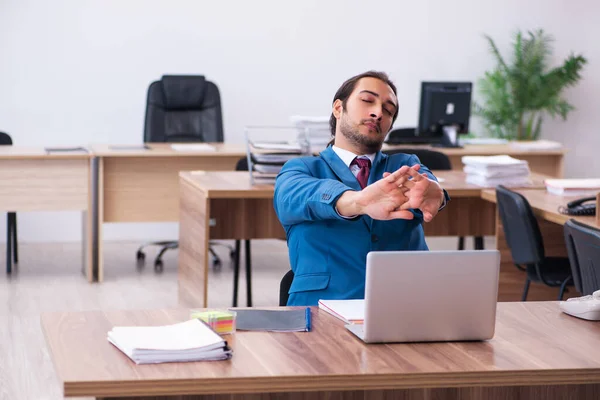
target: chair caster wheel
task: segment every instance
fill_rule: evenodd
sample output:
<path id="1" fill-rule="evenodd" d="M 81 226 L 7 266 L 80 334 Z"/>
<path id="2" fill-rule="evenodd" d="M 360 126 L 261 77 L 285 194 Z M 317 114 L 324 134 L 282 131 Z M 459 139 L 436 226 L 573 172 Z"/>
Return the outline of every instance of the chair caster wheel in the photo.
<path id="1" fill-rule="evenodd" d="M 163 271 L 163 267 L 164 267 L 162 260 L 156 260 L 154 264 L 154 266 L 155 272 L 160 273 L 164 272 Z"/>
<path id="2" fill-rule="evenodd" d="M 136 254 L 137 261 L 144 261 L 145 259 L 145 253 L 144 253 L 140 250 L 138 250 Z"/>

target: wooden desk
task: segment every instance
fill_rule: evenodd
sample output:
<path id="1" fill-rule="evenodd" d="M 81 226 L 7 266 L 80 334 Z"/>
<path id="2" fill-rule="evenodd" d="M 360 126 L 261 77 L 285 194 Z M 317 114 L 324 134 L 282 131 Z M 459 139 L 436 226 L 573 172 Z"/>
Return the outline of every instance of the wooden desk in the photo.
<path id="1" fill-rule="evenodd" d="M 93 396 L 97 398 L 198 399 L 327 399 L 338 398 L 383 399 L 546 399 L 596 399 L 600 397 L 600 323 L 581 320 L 561 313 L 556 302 L 498 303 L 495 337 L 489 341 L 417 344 L 383 344 L 365 345 L 343 327 L 343 322 L 313 307 L 313 331 L 298 333 L 238 332 L 227 338 L 233 350 L 233 358 L 227 361 L 137 365 L 107 341 L 107 333 L 113 326 L 134 325 L 165 325 L 188 319 L 189 310 L 99 311 L 42 314 L 41 321 L 52 359 L 65 396 Z"/>
<path id="2" fill-rule="evenodd" d="M 8 211 L 82 211 L 82 248 L 83 267 L 89 282 L 95 280 L 93 263 L 94 259 L 95 241 L 93 237 L 93 217 L 92 212 L 95 208 L 91 185 L 92 183 L 91 156 L 87 151 L 71 152 L 54 152 L 48 153 L 41 147 L 0 146 L 0 209 Z"/>
<path id="3" fill-rule="evenodd" d="M 251 186 L 248 172 L 215 172 L 198 171 L 180 173 L 180 200 L 179 266 L 178 275 L 180 304 L 188 306 L 207 307 L 208 251 L 209 239 L 259 239 L 274 238 L 285 239 L 285 233 L 273 209 L 273 199 L 274 189 L 272 185 Z M 438 214 L 433 221 L 424 225 L 426 236 L 486 236 L 495 234 L 495 205 L 481 199 L 482 188 L 465 182 L 465 172 L 454 171 L 434 171 L 435 175 L 443 180 L 442 185 L 449 193 L 451 200 L 444 211 Z M 534 173 L 532 187 L 543 188 L 543 176 Z M 500 293 L 505 289 L 501 284 Z"/>
<path id="4" fill-rule="evenodd" d="M 216 147 L 216 152 L 178 151 L 172 149 L 170 144 L 162 143 L 150 143 L 147 150 L 121 150 L 109 145 L 96 145 L 92 146 L 98 172 L 98 262 L 98 280 L 103 280 L 102 237 L 102 223 L 107 222 L 175 222 L 179 220 L 178 173 L 182 170 L 234 170 L 239 159 L 245 156 L 245 147 L 240 145 L 210 144 Z"/>
<path id="5" fill-rule="evenodd" d="M 94 164 L 98 177 L 98 214 L 97 218 L 98 256 L 96 261 L 99 281 L 103 280 L 102 227 L 103 222 L 174 222 L 179 220 L 178 181 L 178 172 L 187 170 L 232 171 L 239 159 L 246 156 L 245 145 L 216 143 L 216 152 L 174 151 L 168 143 L 151 143 L 148 150 L 120 150 L 110 145 L 93 145 L 91 148 L 96 158 Z M 508 145 L 468 145 L 461 149 L 451 148 L 434 148 L 430 146 L 390 146 L 384 145 L 384 149 L 415 148 L 428 148 L 445 153 L 449 156 L 455 169 L 462 169 L 461 157 L 465 155 L 483 155 L 508 154 L 528 161 L 532 171 L 554 177 L 562 177 L 565 149 L 537 152 L 514 150 Z"/>
<path id="6" fill-rule="evenodd" d="M 447 148 L 433 147 L 429 145 L 384 145 L 384 150 L 390 149 L 413 148 L 418 148 L 427 149 L 442 152 L 450 157 L 453 169 L 462 170 L 463 165 L 461 160 L 462 156 L 486 156 L 504 154 L 520 159 L 528 161 L 531 171 L 537 173 L 547 175 L 553 177 L 562 177 L 564 173 L 564 156 L 566 152 L 565 148 L 553 150 L 537 151 L 527 151 L 515 149 L 508 144 L 500 145 L 466 145 L 462 148 Z"/>
<path id="7" fill-rule="evenodd" d="M 595 216 L 581 216 L 576 217 L 560 214 L 557 209 L 578 197 L 553 195 L 544 190 L 519 189 L 515 192 L 522 194 L 528 201 L 538 221 L 544 244 L 545 255 L 553 257 L 568 257 L 564 237 L 563 225 L 568 219 L 573 219 L 590 226 L 600 229 L 600 224 Z M 496 245 L 501 254 L 501 280 L 503 274 L 509 274 L 523 285 L 525 280 L 525 272 L 518 271 L 514 265 L 510 251 L 506 241 L 501 221 L 497 215 L 496 230 Z M 543 285 L 530 285 L 528 299 L 535 300 L 547 299 L 548 288 Z M 493 204 L 497 203 L 495 190 L 484 190 L 481 194 L 481 198 Z M 567 293 L 565 297 L 580 296 L 574 289 Z M 553 291 L 555 298 L 559 293 L 555 287 Z"/>

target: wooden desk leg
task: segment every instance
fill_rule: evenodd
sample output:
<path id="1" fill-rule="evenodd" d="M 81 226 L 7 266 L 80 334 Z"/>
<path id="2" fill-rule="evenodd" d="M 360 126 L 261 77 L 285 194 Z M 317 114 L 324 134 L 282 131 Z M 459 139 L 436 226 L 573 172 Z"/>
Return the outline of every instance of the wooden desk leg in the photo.
<path id="1" fill-rule="evenodd" d="M 98 193 L 97 189 L 98 177 L 97 159 L 91 158 L 88 168 L 88 194 L 87 209 L 82 212 L 82 261 L 83 271 L 89 282 L 101 281 L 101 275 L 99 278 L 97 256 L 97 244 L 98 244 L 96 232 L 98 206 Z"/>
<path id="2" fill-rule="evenodd" d="M 94 248 L 91 229 L 92 229 L 92 213 L 88 211 L 82 211 L 82 260 L 83 272 L 90 283 L 97 280 L 96 272 L 94 266 L 93 254 Z"/>
<path id="3" fill-rule="evenodd" d="M 180 179 L 179 240 L 179 254 L 178 281 L 179 305 L 183 307 L 207 307 L 209 247 L 210 202 L 203 192 L 184 181 Z"/>
<path id="4" fill-rule="evenodd" d="M 104 218 L 104 161 L 103 157 L 94 157 L 92 160 L 92 168 L 91 191 L 92 195 L 91 218 L 92 227 L 91 231 L 93 250 L 92 248 L 93 266 L 97 282 L 103 282 L 103 245 L 102 230 Z"/>

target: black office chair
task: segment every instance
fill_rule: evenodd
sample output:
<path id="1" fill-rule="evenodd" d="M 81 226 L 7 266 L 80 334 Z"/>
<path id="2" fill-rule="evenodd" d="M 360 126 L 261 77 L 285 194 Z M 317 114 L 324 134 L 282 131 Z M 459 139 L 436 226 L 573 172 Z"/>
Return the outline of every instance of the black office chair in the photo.
<path id="1" fill-rule="evenodd" d="M 7 212 L 7 239 L 6 246 L 7 250 L 6 269 L 7 274 L 12 273 L 12 263 L 18 263 L 18 251 L 17 228 L 17 216 L 16 212 Z M 0 145 L 5 145 L 9 146 L 13 144 L 11 136 L 4 132 L 0 132 Z"/>
<path id="2" fill-rule="evenodd" d="M 531 281 L 540 282 L 551 287 L 560 287 L 558 299 L 562 299 L 567 286 L 572 284 L 571 268 L 567 257 L 545 257 L 543 240 L 538 223 L 528 202 L 525 197 L 500 185 L 496 189 L 498 211 L 502 222 L 506 241 L 510 249 L 513 260 L 517 268 L 527 273 L 521 301 L 526 301 L 529 288 Z"/>
<path id="3" fill-rule="evenodd" d="M 220 94 L 217 86 L 212 82 L 206 80 L 204 76 L 174 75 L 165 75 L 158 81 L 152 82 L 148 89 L 144 131 L 144 142 L 224 142 Z M 156 271 L 162 271 L 163 266 L 162 257 L 167 250 L 178 248 L 178 241 L 161 241 L 144 244 L 137 250 L 137 259 L 140 263 L 144 261 L 145 257 L 143 250 L 147 245 L 157 245 L 162 247 L 155 260 L 154 264 Z M 221 266 L 221 260 L 212 248 L 209 248 L 213 258 L 213 266 L 217 267 Z M 213 244 L 225 245 L 217 242 L 210 242 Z M 234 249 L 230 248 L 231 255 Z"/>
<path id="4" fill-rule="evenodd" d="M 280 283 L 279 300 L 279 306 L 286 306 L 288 301 L 289 295 L 289 291 L 291 287 L 294 278 L 294 274 L 293 270 L 289 270 L 283 277 Z"/>
<path id="5" fill-rule="evenodd" d="M 583 295 L 590 295 L 595 291 L 600 290 L 600 230 L 588 226 L 571 219 L 564 224 L 564 233 L 574 284 L 577 290 Z"/>
<path id="6" fill-rule="evenodd" d="M 426 149 L 410 148 L 402 148 L 404 149 L 385 150 L 384 153 L 390 155 L 400 153 L 409 154 L 413 154 L 417 156 L 422 164 L 433 170 L 451 170 L 452 168 L 451 162 L 448 156 L 441 152 Z M 477 236 L 479 237 L 474 237 L 474 248 L 478 250 L 484 249 L 484 242 L 483 237 Z M 458 250 L 465 250 L 464 237 L 459 237 L 458 246 Z"/>

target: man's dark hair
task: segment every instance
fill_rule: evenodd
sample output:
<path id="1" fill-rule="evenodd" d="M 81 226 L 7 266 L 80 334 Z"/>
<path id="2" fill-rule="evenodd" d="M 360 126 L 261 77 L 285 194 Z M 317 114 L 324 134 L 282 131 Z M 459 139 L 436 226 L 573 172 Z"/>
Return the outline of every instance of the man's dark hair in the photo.
<path id="1" fill-rule="evenodd" d="M 340 87 L 335 94 L 332 104 L 338 99 L 342 101 L 343 110 L 346 110 L 347 100 L 354 90 L 358 81 L 363 78 L 375 78 L 384 82 L 389 86 L 397 97 L 397 92 L 396 87 L 392 81 L 391 81 L 386 73 L 377 71 L 373 71 L 371 70 L 352 77 L 345 81 Z M 332 112 L 329 120 L 330 130 L 333 137 L 328 145 L 334 144 L 337 121 Z M 399 108 L 397 106 L 392 121 L 392 126 L 398 115 Z"/>

